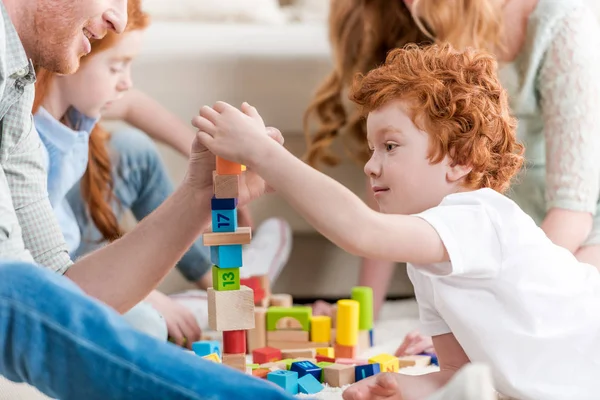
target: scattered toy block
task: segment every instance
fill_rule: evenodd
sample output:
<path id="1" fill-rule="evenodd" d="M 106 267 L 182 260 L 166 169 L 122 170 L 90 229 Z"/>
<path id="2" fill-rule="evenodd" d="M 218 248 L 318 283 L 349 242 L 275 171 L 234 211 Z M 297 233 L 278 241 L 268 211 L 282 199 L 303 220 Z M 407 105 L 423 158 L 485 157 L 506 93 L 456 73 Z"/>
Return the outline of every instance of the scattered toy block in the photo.
<path id="1" fill-rule="evenodd" d="M 294 371 L 298 372 L 298 377 L 300 378 L 307 374 L 312 374 L 318 381 L 320 378 L 322 369 L 310 361 L 302 361 L 296 361 L 292 363 L 290 367 L 290 371 Z"/>
<path id="2" fill-rule="evenodd" d="M 248 352 L 251 353 L 256 349 L 263 348 L 267 346 L 266 339 L 266 308 L 257 307 L 254 311 L 255 328 L 253 329 L 247 330 L 247 342 Z"/>
<path id="3" fill-rule="evenodd" d="M 300 393 L 307 394 L 315 394 L 320 392 L 323 390 L 323 386 L 319 380 L 312 375 L 308 374 L 298 379 L 298 389 Z"/>
<path id="4" fill-rule="evenodd" d="M 357 382 L 368 377 L 375 375 L 379 373 L 380 373 L 380 364 L 376 363 L 375 364 L 371 364 L 361 365 L 355 367 L 355 381 Z"/>
<path id="5" fill-rule="evenodd" d="M 264 288 L 262 287 L 262 283 L 259 277 L 252 277 L 248 278 L 242 278 L 240 283 L 251 288 L 254 292 L 254 298 L 255 304 L 261 303 L 264 298 L 266 294 Z"/>
<path id="6" fill-rule="evenodd" d="M 336 358 L 335 361 L 336 364 L 349 365 L 355 365 L 353 366 L 360 365 L 365 365 L 369 364 L 368 360 L 359 359 L 343 358 Z"/>
<path id="7" fill-rule="evenodd" d="M 320 362 L 317 362 L 316 365 L 322 369 L 320 378 L 320 382 L 323 382 L 324 380 L 324 368 L 334 364 L 334 362 L 329 362 L 324 361 Z"/>
<path id="8" fill-rule="evenodd" d="M 369 331 L 364 330 L 360 330 L 358 334 L 358 341 L 357 345 L 360 353 L 361 353 L 367 350 L 371 347 L 370 344 L 370 340 Z"/>
<path id="9" fill-rule="evenodd" d="M 271 372 L 267 376 L 267 380 L 275 384 L 284 389 L 287 393 L 295 395 L 298 394 L 298 373 L 294 371 L 280 370 Z"/>
<path id="10" fill-rule="evenodd" d="M 254 376 L 262 379 L 266 379 L 268 374 L 273 371 L 270 370 L 272 369 L 264 368 L 253 369 L 252 374 Z"/>
<path id="11" fill-rule="evenodd" d="M 369 359 L 369 363 L 376 364 L 380 364 L 380 372 L 398 372 L 399 368 L 399 361 L 398 357 L 388 354 L 381 354 L 376 356 Z"/>
<path id="12" fill-rule="evenodd" d="M 213 289 L 217 291 L 240 290 L 240 268 L 220 268 L 217 266 L 213 266 L 212 271 Z"/>
<path id="13" fill-rule="evenodd" d="M 222 175 L 238 175 L 242 173 L 242 165 L 222 158 L 217 156 L 216 159 L 216 173 Z"/>
<path id="14" fill-rule="evenodd" d="M 248 367 L 254 370 L 259 368 L 261 366 L 257 363 L 253 363 L 251 364 L 247 364 L 247 368 Z"/>
<path id="15" fill-rule="evenodd" d="M 230 367 L 238 370 L 246 373 L 246 357 L 245 353 L 243 354 L 230 354 L 224 353 L 222 359 L 222 363 Z"/>
<path id="16" fill-rule="evenodd" d="M 287 342 L 277 341 L 272 341 L 267 340 L 267 346 L 277 348 L 284 350 L 291 349 L 315 349 L 321 347 L 327 346 L 327 343 L 303 342 L 293 342 L 285 341 Z"/>
<path id="17" fill-rule="evenodd" d="M 239 175 L 227 175 L 217 174 L 216 171 L 213 171 L 213 188 L 214 196 L 219 199 L 224 198 L 239 198 Z"/>
<path id="18" fill-rule="evenodd" d="M 292 358 L 286 358 L 280 361 L 286 365 L 286 369 L 289 370 L 291 366 L 292 363 L 296 361 L 296 359 Z"/>
<path id="19" fill-rule="evenodd" d="M 276 330 L 302 330 L 302 324 L 297 320 L 291 317 L 283 317 L 277 322 L 276 326 Z"/>
<path id="20" fill-rule="evenodd" d="M 356 358 L 358 354 L 358 350 L 356 345 L 352 346 L 347 346 L 336 343 L 335 347 L 334 348 L 336 358 L 348 358 L 352 359 Z"/>
<path id="21" fill-rule="evenodd" d="M 419 355 L 425 356 L 429 356 L 430 358 L 430 362 L 432 365 L 439 366 L 439 364 L 437 356 L 435 353 L 420 353 Z"/>
<path id="22" fill-rule="evenodd" d="M 310 327 L 311 331 L 310 334 L 310 340 L 316 342 L 322 342 L 329 343 L 331 339 L 331 318 L 328 316 L 313 316 L 310 320 Z"/>
<path id="23" fill-rule="evenodd" d="M 316 358 L 302 357 L 298 357 L 294 359 L 294 362 L 307 361 L 308 361 L 316 365 L 317 363 Z"/>
<path id="24" fill-rule="evenodd" d="M 238 198 L 218 199 L 214 196 L 211 200 L 211 210 L 215 211 L 218 210 L 234 210 L 236 209 L 238 204 Z"/>
<path id="25" fill-rule="evenodd" d="M 355 370 L 354 366 L 337 364 L 333 364 L 324 368 L 323 373 L 323 378 L 325 383 L 332 387 L 341 387 L 350 384 L 355 383 Z"/>
<path id="26" fill-rule="evenodd" d="M 280 319 L 285 318 L 292 318 L 298 321 L 304 331 L 309 331 L 310 319 L 312 315 L 312 311 L 311 307 L 303 306 L 299 306 L 295 307 L 270 307 L 267 312 L 267 330 L 272 331 L 277 330 L 277 324 Z"/>
<path id="27" fill-rule="evenodd" d="M 228 209 L 224 210 L 211 210 L 212 220 L 212 232 L 235 232 L 238 228 L 237 213 L 237 209 Z"/>
<path id="28" fill-rule="evenodd" d="M 249 244 L 251 241 L 251 227 L 238 227 L 235 232 L 208 232 L 203 234 L 203 245 L 208 247 L 209 246 L 242 245 Z"/>
<path id="29" fill-rule="evenodd" d="M 252 290 L 242 285 L 238 291 L 216 291 L 212 288 L 208 288 L 208 307 L 209 325 L 212 330 L 219 331 L 242 330 L 253 329 L 255 326 L 253 294 Z"/>
<path id="30" fill-rule="evenodd" d="M 334 358 L 335 356 L 334 348 L 332 347 L 324 347 L 322 348 L 317 348 L 316 350 L 316 354 L 331 358 Z"/>
<path id="31" fill-rule="evenodd" d="M 212 353 L 201 357 L 204 359 L 215 362 L 216 363 L 220 363 L 222 362 L 219 356 L 220 355 L 216 353 Z"/>
<path id="32" fill-rule="evenodd" d="M 242 267 L 243 263 L 242 254 L 242 245 L 238 244 L 228 245 L 214 246 L 210 247 L 211 257 L 211 262 L 221 268 L 231 268 Z"/>
<path id="33" fill-rule="evenodd" d="M 337 306 L 336 343 L 345 346 L 355 346 L 358 344 L 359 310 L 359 303 L 354 300 L 340 300 L 337 302 L 338 308 Z"/>
<path id="34" fill-rule="evenodd" d="M 328 357 L 320 355 L 317 354 L 316 357 L 317 362 L 328 362 L 335 363 L 335 358 L 331 357 Z"/>
<path id="35" fill-rule="evenodd" d="M 282 350 L 282 357 L 285 359 L 290 358 L 294 359 L 300 357 L 314 358 L 315 356 L 315 350 L 313 349 L 308 349 L 304 348 L 306 349 L 292 349 Z"/>
<path id="36" fill-rule="evenodd" d="M 222 354 L 221 350 L 221 346 L 219 341 L 199 341 L 192 343 L 192 350 L 196 355 L 201 356 L 206 356 L 214 353 L 218 354 Z"/>
<path id="37" fill-rule="evenodd" d="M 267 341 L 293 342 L 301 342 L 307 344 L 309 341 L 309 332 L 305 331 L 285 330 L 280 331 L 267 331 Z"/>
<path id="38" fill-rule="evenodd" d="M 373 291 L 371 287 L 362 286 L 352 287 L 351 295 L 351 299 L 357 301 L 359 304 L 359 330 L 370 331 L 373 327 Z"/>
<path id="39" fill-rule="evenodd" d="M 398 359 L 399 364 L 399 368 L 402 368 L 414 366 L 424 367 L 430 365 L 431 361 L 431 357 L 422 355 L 413 355 L 400 357 Z"/>
<path id="40" fill-rule="evenodd" d="M 289 308 L 293 306 L 293 297 L 289 294 L 272 294 L 270 298 L 270 306 L 277 307 Z"/>
<path id="41" fill-rule="evenodd" d="M 234 330 L 232 331 L 223 331 L 223 353 L 234 354 L 246 354 L 246 330 Z"/>
<path id="42" fill-rule="evenodd" d="M 261 364 L 269 363 L 274 361 L 278 361 L 283 359 L 281 350 L 275 348 L 267 347 L 262 347 L 264 348 L 259 348 L 252 351 L 253 362 Z"/>

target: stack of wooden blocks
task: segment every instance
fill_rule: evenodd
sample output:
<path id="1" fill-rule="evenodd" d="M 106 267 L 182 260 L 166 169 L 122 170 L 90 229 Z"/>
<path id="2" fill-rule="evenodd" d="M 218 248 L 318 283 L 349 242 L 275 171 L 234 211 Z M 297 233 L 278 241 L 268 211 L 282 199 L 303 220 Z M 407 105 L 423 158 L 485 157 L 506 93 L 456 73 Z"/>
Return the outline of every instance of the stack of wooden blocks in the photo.
<path id="1" fill-rule="evenodd" d="M 239 182 L 243 169 L 242 165 L 230 162 L 217 157 L 216 170 L 213 174 L 214 186 L 214 195 L 211 206 L 212 212 L 212 231 L 208 232 L 203 235 L 204 246 L 211 246 L 211 261 L 214 265 L 212 270 L 213 278 L 213 287 L 208 289 L 209 325 L 212 330 L 222 332 L 223 338 L 222 363 L 246 373 L 246 331 L 255 328 L 254 311 L 254 295 L 253 290 L 246 286 L 240 284 L 240 269 L 243 265 L 242 256 L 242 246 L 251 242 L 251 229 L 238 227 L 237 220 L 237 203 L 239 195 Z"/>

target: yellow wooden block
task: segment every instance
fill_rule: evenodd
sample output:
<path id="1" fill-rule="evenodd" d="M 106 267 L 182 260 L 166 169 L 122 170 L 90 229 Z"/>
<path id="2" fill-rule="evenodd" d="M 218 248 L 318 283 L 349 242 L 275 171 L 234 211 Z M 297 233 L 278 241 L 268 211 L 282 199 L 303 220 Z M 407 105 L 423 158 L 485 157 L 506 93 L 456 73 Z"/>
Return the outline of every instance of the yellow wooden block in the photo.
<path id="1" fill-rule="evenodd" d="M 314 316 L 310 318 L 311 336 L 311 341 L 316 342 L 323 342 L 328 343 L 331 339 L 331 318 L 328 316 Z"/>
<path id="2" fill-rule="evenodd" d="M 392 355 L 386 354 L 381 354 L 371 358 L 368 360 L 370 364 L 380 364 L 380 372 L 398 372 L 400 363 L 398 358 Z"/>
<path id="3" fill-rule="evenodd" d="M 218 354 L 216 353 L 211 353 L 211 354 L 204 356 L 201 358 L 206 359 L 217 363 L 221 363 L 221 360 Z"/>
<path id="4" fill-rule="evenodd" d="M 236 232 L 208 232 L 203 234 L 203 246 L 210 246 L 233 245 L 238 244 L 242 245 L 249 244 L 251 241 L 252 236 L 250 227 L 238 227 Z"/>
<path id="5" fill-rule="evenodd" d="M 334 349 L 333 347 L 326 347 L 324 348 L 317 348 L 316 351 L 317 355 L 321 355 L 322 356 L 331 358 L 335 358 L 335 354 Z"/>
<path id="6" fill-rule="evenodd" d="M 354 300 L 338 300 L 337 305 L 336 342 L 340 345 L 352 347 L 358 345 L 359 317 L 359 303 Z"/>

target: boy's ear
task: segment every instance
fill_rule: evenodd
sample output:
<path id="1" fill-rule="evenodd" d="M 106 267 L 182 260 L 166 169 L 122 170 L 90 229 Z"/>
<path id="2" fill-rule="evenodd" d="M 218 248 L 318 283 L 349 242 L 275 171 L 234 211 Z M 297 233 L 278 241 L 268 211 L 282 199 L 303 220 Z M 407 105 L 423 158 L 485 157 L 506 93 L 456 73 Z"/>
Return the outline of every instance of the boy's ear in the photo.
<path id="1" fill-rule="evenodd" d="M 459 181 L 468 175 L 472 171 L 472 167 L 458 164 L 456 165 L 449 165 L 447 170 L 446 177 L 447 181 L 453 183 Z"/>

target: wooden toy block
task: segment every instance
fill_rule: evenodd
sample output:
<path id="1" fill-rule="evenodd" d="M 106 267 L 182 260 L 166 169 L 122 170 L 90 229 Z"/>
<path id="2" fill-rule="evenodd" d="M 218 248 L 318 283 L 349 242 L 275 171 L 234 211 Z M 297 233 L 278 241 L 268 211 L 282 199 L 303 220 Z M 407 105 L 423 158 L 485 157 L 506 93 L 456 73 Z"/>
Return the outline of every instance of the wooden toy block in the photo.
<path id="1" fill-rule="evenodd" d="M 216 173 L 222 175 L 238 175 L 242 173 L 242 165 L 222 158 L 217 156 L 216 159 Z"/>
<path id="2" fill-rule="evenodd" d="M 267 312 L 267 330 L 270 331 L 278 330 L 277 325 L 278 321 L 283 318 L 292 318 L 298 321 L 304 331 L 309 331 L 310 319 L 312 315 L 312 311 L 311 307 L 303 306 L 299 306 L 295 307 L 270 307 Z"/>
<path id="3" fill-rule="evenodd" d="M 353 366 L 360 365 L 365 365 L 369 364 L 368 360 L 357 359 L 349 358 L 336 358 L 335 361 L 336 364 L 351 365 L 355 365 Z"/>
<path id="4" fill-rule="evenodd" d="M 302 330 L 302 324 L 297 320 L 291 317 L 282 317 L 276 324 L 276 330 Z"/>
<path id="5" fill-rule="evenodd" d="M 286 342 L 301 342 L 307 344 L 309 341 L 309 332 L 305 331 L 287 330 L 280 331 L 267 331 L 267 341 Z"/>
<path id="6" fill-rule="evenodd" d="M 231 354 L 223 353 L 222 363 L 230 367 L 238 370 L 246 373 L 246 358 L 245 354 Z"/>
<path id="7" fill-rule="evenodd" d="M 236 209 L 238 204 L 238 199 L 236 198 L 222 199 L 217 199 L 217 198 L 213 196 L 211 200 L 211 210 L 232 210 Z"/>
<path id="8" fill-rule="evenodd" d="M 275 348 L 267 347 L 262 347 L 264 348 L 259 348 L 252 351 L 253 362 L 256 363 L 263 364 L 281 360 L 283 359 L 281 350 Z"/>
<path id="9" fill-rule="evenodd" d="M 317 354 L 316 357 L 317 362 L 328 362 L 335 363 L 335 358 L 331 357 L 328 357 L 320 355 Z"/>
<path id="10" fill-rule="evenodd" d="M 337 305 L 336 343 L 345 346 L 355 346 L 358 344 L 359 310 L 359 303 L 354 300 L 338 300 Z"/>
<path id="11" fill-rule="evenodd" d="M 316 350 L 316 354 L 331 358 L 334 358 L 335 356 L 334 348 L 332 347 L 325 347 L 323 348 L 317 348 Z"/>
<path id="12" fill-rule="evenodd" d="M 435 353 L 428 353 L 425 352 L 418 354 L 424 356 L 428 356 L 431 358 L 430 362 L 432 365 L 439 366 L 439 364 L 437 356 Z"/>
<path id="13" fill-rule="evenodd" d="M 323 378 L 325 383 L 332 387 L 341 387 L 350 384 L 355 383 L 355 367 L 350 365 L 332 364 L 332 365 L 325 367 L 323 373 Z"/>
<path id="14" fill-rule="evenodd" d="M 221 268 L 231 268 L 242 267 L 243 263 L 242 254 L 242 245 L 237 244 L 233 245 L 228 245 L 216 246 L 210 247 L 211 257 L 211 262 Z"/>
<path id="15" fill-rule="evenodd" d="M 212 271 L 213 289 L 217 291 L 227 291 L 236 290 L 236 291 L 240 289 L 240 268 L 220 268 L 217 266 L 213 266 Z"/>
<path id="16" fill-rule="evenodd" d="M 314 342 L 322 342 L 329 343 L 331 339 L 331 318 L 328 316 L 313 316 L 310 320 L 310 325 L 311 331 L 310 340 Z"/>
<path id="17" fill-rule="evenodd" d="M 251 243 L 251 227 L 238 227 L 235 232 L 209 232 L 203 234 L 203 246 L 213 246 L 236 245 L 243 245 Z"/>
<path id="18" fill-rule="evenodd" d="M 336 344 L 334 348 L 336 359 L 339 358 L 347 358 L 354 359 L 356 358 L 358 354 L 358 350 L 356 345 L 354 346 L 347 346 L 339 344 Z"/>
<path id="19" fill-rule="evenodd" d="M 262 275 L 258 276 L 259 281 L 260 279 L 262 289 L 265 291 L 265 296 L 270 298 L 271 296 L 271 284 L 270 279 L 268 275 Z"/>
<path id="20" fill-rule="evenodd" d="M 315 379 L 320 380 L 321 373 L 322 369 L 313 363 L 309 361 L 301 360 L 303 361 L 296 361 L 292 363 L 290 367 L 290 371 L 294 371 L 298 372 L 299 379 L 307 374 L 314 375 Z"/>
<path id="21" fill-rule="evenodd" d="M 267 340 L 267 346 L 284 350 L 291 349 L 315 349 L 321 347 L 327 346 L 327 343 L 303 342 L 291 342 L 287 341 L 283 342 L 281 341 L 271 341 Z"/>
<path id="22" fill-rule="evenodd" d="M 361 330 L 360 330 L 358 334 L 358 346 L 359 352 L 363 352 L 367 350 L 371 347 L 370 344 L 370 336 L 369 331 Z"/>
<path id="23" fill-rule="evenodd" d="M 212 361 L 216 363 L 220 363 L 222 362 L 218 354 L 217 353 L 213 353 L 204 356 L 201 358 Z"/>
<path id="24" fill-rule="evenodd" d="M 307 361 L 308 361 L 316 365 L 317 363 L 316 358 L 300 357 L 298 357 L 294 359 L 294 362 Z"/>
<path id="25" fill-rule="evenodd" d="M 213 189 L 214 195 L 217 199 L 228 198 L 239 198 L 239 175 L 225 175 L 217 174 L 216 171 L 213 171 Z"/>
<path id="26" fill-rule="evenodd" d="M 352 288 L 351 294 L 351 299 L 357 301 L 359 304 L 359 330 L 363 330 L 368 331 L 373 328 L 373 291 L 371 287 L 361 286 Z"/>
<path id="27" fill-rule="evenodd" d="M 308 394 L 315 394 L 320 392 L 323 390 L 323 386 L 320 381 L 310 374 L 308 374 L 298 379 L 298 387 L 299 393 Z"/>
<path id="28" fill-rule="evenodd" d="M 237 211 L 235 208 L 230 210 L 211 210 L 212 220 L 212 232 L 235 232 L 238 228 Z"/>
<path id="29" fill-rule="evenodd" d="M 377 374 L 380 373 L 380 364 L 376 363 L 374 364 L 360 365 L 355 367 L 355 381 L 357 382 L 361 380 Z"/>
<path id="30" fill-rule="evenodd" d="M 277 307 L 282 307 L 289 308 L 293 306 L 293 299 L 292 295 L 288 294 L 272 294 L 270 298 L 270 306 Z"/>
<path id="31" fill-rule="evenodd" d="M 294 358 L 287 358 L 283 360 L 280 361 L 284 363 L 285 363 L 287 371 L 288 370 L 289 370 L 291 366 L 292 363 L 296 361 L 296 359 Z"/>
<path id="32" fill-rule="evenodd" d="M 282 350 L 282 357 L 285 359 L 289 358 L 294 359 L 301 357 L 313 358 L 315 357 L 315 353 L 314 349 L 308 349 L 304 348 L 306 349 L 292 349 Z"/>
<path id="33" fill-rule="evenodd" d="M 257 363 L 253 363 L 251 364 L 247 364 L 247 367 L 249 367 L 254 370 L 259 368 L 260 366 L 261 365 Z"/>
<path id="34" fill-rule="evenodd" d="M 266 379 L 268 374 L 273 371 L 267 368 L 259 368 L 253 370 L 252 373 L 253 376 L 263 379 Z"/>
<path id="35" fill-rule="evenodd" d="M 192 344 L 192 350 L 196 355 L 201 356 L 206 356 L 214 353 L 218 354 L 222 354 L 220 342 L 218 341 L 198 341 L 193 343 Z"/>
<path id="36" fill-rule="evenodd" d="M 271 381 L 286 391 L 287 393 L 295 395 L 298 394 L 298 373 L 294 371 L 280 370 L 271 372 L 267 376 L 267 380 Z"/>
<path id="37" fill-rule="evenodd" d="M 400 363 L 398 358 L 392 355 L 386 354 L 381 354 L 376 356 L 369 359 L 369 363 L 376 364 L 380 364 L 380 372 L 398 372 Z"/>
<path id="38" fill-rule="evenodd" d="M 316 365 L 322 369 L 320 378 L 320 382 L 324 382 L 324 368 L 334 364 L 334 362 L 329 362 L 323 361 L 321 362 L 317 362 Z"/>
<path id="39" fill-rule="evenodd" d="M 238 291 L 217 291 L 212 288 L 208 288 L 208 307 L 209 325 L 212 330 L 220 331 L 243 330 L 253 329 L 255 326 L 253 294 L 252 290 L 242 285 Z"/>
<path id="40" fill-rule="evenodd" d="M 255 328 L 253 329 L 247 330 L 247 344 L 248 352 L 251 353 L 256 349 L 263 348 L 267 346 L 266 337 L 266 308 L 257 307 L 254 311 Z"/>
<path id="41" fill-rule="evenodd" d="M 399 368 L 402 368 L 414 366 L 424 367 L 430 365 L 431 360 L 431 356 L 417 355 L 407 356 L 399 357 L 398 360 L 399 364 Z"/>
<path id="42" fill-rule="evenodd" d="M 236 330 L 232 331 L 223 331 L 223 353 L 230 354 L 246 354 L 246 330 Z"/>
<path id="43" fill-rule="evenodd" d="M 258 277 L 252 277 L 248 278 L 242 278 L 240 283 L 251 288 L 254 292 L 254 299 L 255 305 L 261 303 L 264 298 L 266 294 L 264 288 L 263 290 L 261 279 Z"/>

